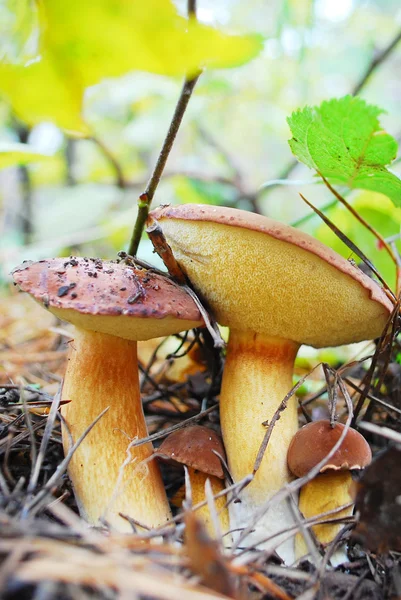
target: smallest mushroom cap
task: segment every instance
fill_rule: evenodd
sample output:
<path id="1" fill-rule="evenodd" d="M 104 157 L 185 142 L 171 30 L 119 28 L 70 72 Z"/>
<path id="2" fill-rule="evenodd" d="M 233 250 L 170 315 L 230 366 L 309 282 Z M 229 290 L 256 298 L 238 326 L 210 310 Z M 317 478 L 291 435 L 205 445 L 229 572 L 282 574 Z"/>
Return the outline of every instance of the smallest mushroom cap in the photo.
<path id="1" fill-rule="evenodd" d="M 287 457 L 288 467 L 295 476 L 302 477 L 307 473 L 328 454 L 340 437 L 344 428 L 344 424 L 338 423 L 332 428 L 329 420 L 320 420 L 308 424 L 301 428 L 294 436 L 289 447 Z M 371 461 L 372 457 L 370 448 L 363 436 L 354 429 L 350 428 L 347 433 L 341 445 L 320 472 L 322 473 L 328 470 L 348 470 L 365 468 Z"/>
<path id="2" fill-rule="evenodd" d="M 225 452 L 221 438 L 215 431 L 207 427 L 201 426 L 192 426 L 175 431 L 166 438 L 157 450 L 157 455 L 164 460 L 172 461 L 177 463 L 186 465 L 209 475 L 222 479 L 224 478 L 224 472 L 219 457 L 214 453 L 216 452 L 226 461 Z"/>

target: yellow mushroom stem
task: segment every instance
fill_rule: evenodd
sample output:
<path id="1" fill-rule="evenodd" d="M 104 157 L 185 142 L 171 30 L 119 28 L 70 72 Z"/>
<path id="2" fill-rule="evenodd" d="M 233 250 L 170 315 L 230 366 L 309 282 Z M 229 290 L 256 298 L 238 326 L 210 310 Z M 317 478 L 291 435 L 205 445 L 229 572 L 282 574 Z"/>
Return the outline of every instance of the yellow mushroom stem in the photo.
<path id="1" fill-rule="evenodd" d="M 223 479 L 196 470 L 191 467 L 187 467 L 191 487 L 192 501 L 193 506 L 206 500 L 205 489 L 206 482 L 209 478 L 213 495 L 215 495 L 224 490 L 225 485 Z M 216 510 L 219 520 L 221 531 L 223 535 L 229 530 L 229 519 L 228 510 L 225 506 L 227 499 L 225 495 L 214 500 Z M 196 510 L 196 516 L 203 522 L 208 534 L 213 538 L 217 537 L 208 504 Z"/>
<path id="2" fill-rule="evenodd" d="M 314 479 L 301 488 L 299 502 L 299 510 L 306 519 L 317 517 L 323 513 L 338 509 L 354 501 L 350 493 L 350 488 L 352 483 L 352 479 L 350 471 L 331 471 L 319 475 Z M 321 544 L 326 545 L 332 542 L 344 525 L 340 523 L 314 525 L 312 529 L 317 539 Z M 295 550 L 297 559 L 308 554 L 308 550 L 302 534 L 297 534 Z M 333 519 L 338 519 L 352 515 L 353 511 L 353 505 L 336 512 L 329 516 L 321 518 L 326 520 Z"/>
<path id="3" fill-rule="evenodd" d="M 170 511 L 157 461 L 148 459 L 154 454 L 151 443 L 128 449 L 130 441 L 148 436 L 140 397 L 137 356 L 137 343 L 110 335 L 76 328 L 74 338 L 71 342 L 62 398 L 69 401 L 61 410 L 74 442 L 94 421 L 105 408 L 110 408 L 96 424 L 74 453 L 69 466 L 69 472 L 81 514 L 90 523 L 98 526 L 102 518 L 119 531 L 133 531 L 128 521 L 119 516 L 120 512 L 134 518 L 148 527 L 156 527 L 166 522 L 170 517 Z M 63 426 L 63 441 L 65 452 L 69 451 L 70 443 L 67 428 Z"/>
<path id="4" fill-rule="evenodd" d="M 263 423 L 270 422 L 285 396 L 291 390 L 294 362 L 299 345 L 291 341 L 252 332 L 231 329 L 220 398 L 220 408 L 223 437 L 231 473 L 236 483 L 253 472 L 255 461 L 267 428 Z M 287 451 L 291 441 L 298 428 L 297 405 L 296 397 L 292 397 L 275 425 L 261 464 L 252 483 L 240 493 L 240 502 L 230 504 L 230 529 L 246 528 L 258 508 L 292 479 L 287 466 Z M 280 537 L 264 544 L 259 543 L 293 524 L 292 515 L 286 503 L 280 502 L 273 505 L 255 525 L 254 530 L 244 541 L 247 546 L 252 544 L 265 549 L 278 547 L 279 554 L 288 562 L 293 561 L 294 551 L 293 538 L 280 545 Z"/>

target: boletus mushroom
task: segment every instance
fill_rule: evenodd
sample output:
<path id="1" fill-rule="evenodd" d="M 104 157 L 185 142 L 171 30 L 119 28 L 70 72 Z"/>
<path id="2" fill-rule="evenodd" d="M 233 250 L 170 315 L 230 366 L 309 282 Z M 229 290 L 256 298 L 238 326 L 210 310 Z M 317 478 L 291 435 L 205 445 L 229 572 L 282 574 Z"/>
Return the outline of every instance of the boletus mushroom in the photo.
<path id="1" fill-rule="evenodd" d="M 124 264 L 84 258 L 56 258 L 21 265 L 12 272 L 16 284 L 56 316 L 75 325 L 74 337 L 70 344 L 68 362 L 61 398 L 70 401 L 61 409 L 67 426 L 63 428 L 64 448 L 68 451 L 70 443 L 67 427 L 74 441 L 90 426 L 105 408 L 110 408 L 96 424 L 74 453 L 69 464 L 69 472 L 81 513 L 89 523 L 96 525 L 103 518 L 119 531 L 131 531 L 131 525 L 118 514 L 127 514 L 148 527 L 156 527 L 170 519 L 170 510 L 157 463 L 154 459 L 151 443 L 129 448 L 130 441 L 147 437 L 147 430 L 140 397 L 137 355 L 137 341 L 171 334 L 201 326 L 203 322 L 195 303 L 182 289 L 167 278 L 149 271 Z"/>
<path id="2" fill-rule="evenodd" d="M 206 500 L 205 491 L 206 480 L 210 481 L 212 491 L 214 495 L 224 490 L 224 473 L 220 456 L 225 462 L 226 458 L 224 447 L 220 436 L 213 430 L 208 427 L 196 425 L 176 430 L 164 439 L 157 451 L 157 457 L 176 465 L 183 465 L 187 466 L 191 490 L 192 504 L 195 505 Z M 225 506 L 227 498 L 223 496 L 215 500 L 215 506 L 218 513 L 222 533 L 225 534 L 229 528 L 228 510 Z M 213 537 L 215 533 L 208 505 L 205 505 L 196 511 L 196 515 L 204 524 L 209 534 Z"/>
<path id="3" fill-rule="evenodd" d="M 381 334 L 392 309 L 392 303 L 377 283 L 362 272 L 359 268 L 307 234 L 263 216 L 231 208 L 189 204 L 178 206 L 164 206 L 150 212 L 149 227 L 157 221 L 176 259 L 196 290 L 209 304 L 219 324 L 230 327 L 230 333 L 220 399 L 222 433 L 230 470 L 235 482 L 253 472 L 255 460 L 266 431 L 265 423 L 271 420 L 283 399 L 292 387 L 293 364 L 300 345 L 307 344 L 317 348 L 341 345 L 374 338 Z M 230 504 L 230 529 L 246 528 L 253 513 L 290 480 L 287 464 L 287 449 L 298 427 L 296 398 L 292 398 L 276 423 L 262 462 L 253 482 L 240 493 L 241 502 Z M 246 542 L 267 549 L 274 543 L 282 557 L 289 561 L 293 555 L 292 541 L 280 546 L 280 536 L 265 545 L 260 542 L 292 524 L 292 517 L 286 503 L 276 503 L 256 525 Z"/>
<path id="4" fill-rule="evenodd" d="M 318 516 L 323 513 L 338 509 L 346 505 L 351 505 L 326 518 L 337 519 L 351 515 L 353 511 L 353 498 L 351 492 L 352 479 L 351 470 L 359 470 L 370 464 L 372 457 L 370 447 L 363 436 L 353 428 L 349 428 L 340 446 L 320 470 L 320 474 L 302 487 L 299 500 L 299 509 L 306 519 Z M 307 424 L 298 431 L 292 440 L 288 450 L 288 466 L 291 472 L 298 477 L 303 477 L 315 466 L 326 457 L 339 439 L 344 429 L 344 425 L 340 423 L 330 424 L 329 420 L 324 419 Z M 343 527 L 341 523 L 328 523 L 316 525 L 312 527 L 318 541 L 325 545 L 331 542 Z M 306 545 L 302 536 L 299 533 L 296 537 L 296 557 L 299 558 L 308 552 Z"/>

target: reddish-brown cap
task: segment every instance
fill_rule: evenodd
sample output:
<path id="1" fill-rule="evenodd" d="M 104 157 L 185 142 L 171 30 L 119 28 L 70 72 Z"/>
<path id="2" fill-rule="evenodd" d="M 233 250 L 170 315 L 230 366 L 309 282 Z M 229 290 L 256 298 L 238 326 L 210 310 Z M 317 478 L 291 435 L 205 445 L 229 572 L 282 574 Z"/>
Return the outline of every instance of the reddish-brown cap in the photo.
<path id="1" fill-rule="evenodd" d="M 153 272 L 121 263 L 107 262 L 100 259 L 71 258 L 55 258 L 34 262 L 27 262 L 14 269 L 13 276 L 17 285 L 59 318 L 82 328 L 133 340 L 144 340 L 175 333 L 203 325 L 203 320 L 192 298 L 179 286 L 167 278 Z"/>
<path id="2" fill-rule="evenodd" d="M 302 477 L 307 473 L 328 454 L 340 437 L 344 428 L 343 424 L 338 423 L 332 428 L 329 420 L 321 420 L 307 424 L 296 433 L 291 442 L 288 451 L 287 460 L 290 471 L 298 477 Z M 363 436 L 354 429 L 350 428 L 347 433 L 341 445 L 320 472 L 324 472 L 328 470 L 348 470 L 365 468 L 371 461 L 372 457 L 370 448 Z"/>
<path id="3" fill-rule="evenodd" d="M 233 329 L 257 332 L 319 347 L 333 346 L 370 339 L 380 335 L 392 309 L 392 304 L 378 284 L 367 276 L 357 267 L 314 238 L 294 228 L 263 216 L 231 208 L 189 204 L 185 205 L 161 207 L 151 212 L 150 217 L 158 222 L 176 259 L 195 287 L 209 303 L 218 322 Z"/>
<path id="4" fill-rule="evenodd" d="M 157 455 L 164 460 L 172 461 L 176 463 L 182 464 L 210 475 L 223 479 L 224 473 L 219 457 L 213 451 L 217 452 L 226 461 L 225 450 L 220 436 L 213 430 L 207 427 L 201 426 L 193 426 L 177 430 L 170 434 L 163 442 L 157 451 Z"/>

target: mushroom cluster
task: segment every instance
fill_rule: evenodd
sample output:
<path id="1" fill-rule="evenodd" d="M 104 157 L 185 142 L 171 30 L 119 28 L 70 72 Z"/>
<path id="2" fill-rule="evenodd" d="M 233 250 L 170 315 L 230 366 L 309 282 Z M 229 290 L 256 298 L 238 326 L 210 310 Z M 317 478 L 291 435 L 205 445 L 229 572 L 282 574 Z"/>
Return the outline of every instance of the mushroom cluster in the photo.
<path id="1" fill-rule="evenodd" d="M 255 461 L 268 424 L 286 395 L 291 390 L 294 360 L 301 344 L 307 344 L 318 348 L 346 344 L 374 338 L 381 334 L 392 309 L 392 304 L 380 287 L 357 267 L 307 234 L 263 216 L 229 208 L 192 204 L 177 206 L 164 206 L 150 212 L 149 225 L 158 223 L 178 263 L 196 290 L 208 303 L 218 323 L 230 327 L 230 332 L 220 400 L 222 430 L 230 471 L 236 482 L 253 472 Z M 240 530 L 248 526 L 252 514 L 289 481 L 291 476 L 287 466 L 287 450 L 298 427 L 296 398 L 291 398 L 275 426 L 263 459 L 253 481 L 240 494 L 241 501 L 230 505 L 231 529 Z M 279 554 L 290 563 L 293 557 L 293 542 L 277 535 L 292 524 L 292 515 L 285 503 L 275 503 L 258 522 L 247 540 L 248 544 L 266 548 L 278 546 Z"/>
<path id="2" fill-rule="evenodd" d="M 279 408 L 292 387 L 294 361 L 301 343 L 319 348 L 347 344 L 380 336 L 392 309 L 392 303 L 377 283 L 354 265 L 308 235 L 269 218 L 235 209 L 197 205 L 158 208 L 149 215 L 149 226 L 158 223 L 179 265 L 193 286 L 210 307 L 218 323 L 230 328 L 220 399 L 221 424 L 228 465 L 234 482 L 239 482 L 251 474 L 269 423 L 279 415 L 265 452 L 252 481 L 230 505 L 230 528 L 238 533 L 247 528 L 253 515 L 292 478 L 287 462 L 287 451 L 298 428 L 297 400 L 292 396 L 279 414 Z M 80 510 L 90 523 L 97 524 L 102 518 L 121 531 L 131 530 L 129 523 L 120 516 L 125 513 L 149 528 L 169 520 L 170 511 L 152 446 L 148 443 L 133 447 L 129 442 L 148 436 L 138 386 L 137 342 L 202 326 L 204 321 L 192 297 L 172 280 L 151 271 L 97 259 L 71 258 L 27 263 L 14 270 L 14 281 L 55 315 L 76 325 L 63 390 L 64 442 L 67 452 L 72 440 L 76 441 L 104 410 L 109 408 L 73 454 L 69 468 Z M 199 449 L 205 437 L 215 439 L 210 431 L 200 427 L 179 431 L 161 445 L 158 454 L 188 466 L 194 502 L 204 498 L 205 479 L 210 478 L 213 491 L 221 490 L 223 473 L 219 459 L 209 448 L 206 460 Z M 288 564 L 294 557 L 294 542 L 286 530 L 293 525 L 292 513 L 285 502 L 274 502 L 248 535 L 247 544 L 266 549 L 276 549 Z M 339 425 L 323 434 L 327 442 L 342 429 Z M 229 529 L 223 502 L 220 512 L 224 530 Z M 222 457 L 224 450 L 212 440 L 212 446 Z M 202 517 L 209 527 L 210 516 L 206 511 Z M 301 501 L 301 509 L 308 516 L 308 510 Z"/>
<path id="3" fill-rule="evenodd" d="M 120 531 L 132 531 L 131 524 L 119 514 L 130 516 L 147 527 L 156 527 L 170 519 L 170 509 L 157 463 L 154 459 L 152 445 L 148 443 L 130 448 L 130 441 L 144 438 L 148 436 L 139 390 L 137 342 L 202 326 L 203 320 L 194 302 L 184 290 L 167 278 L 147 270 L 97 259 L 75 258 L 59 258 L 25 263 L 12 272 L 18 286 L 58 317 L 75 325 L 74 337 L 70 344 L 67 370 L 64 381 L 62 399 L 69 401 L 63 408 L 63 441 L 66 452 L 105 409 L 108 409 L 74 452 L 69 465 L 69 472 L 80 511 L 90 524 L 97 525 L 102 519 Z"/>

